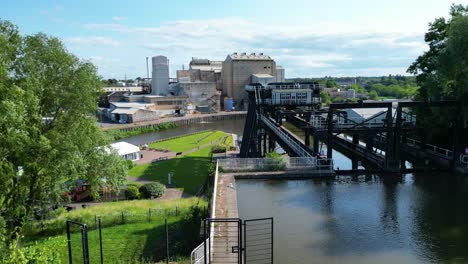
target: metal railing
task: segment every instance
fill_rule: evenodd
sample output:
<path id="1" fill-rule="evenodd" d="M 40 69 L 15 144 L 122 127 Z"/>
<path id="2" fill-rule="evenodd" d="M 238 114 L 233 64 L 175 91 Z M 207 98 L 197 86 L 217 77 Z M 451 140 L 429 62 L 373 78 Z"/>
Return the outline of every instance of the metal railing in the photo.
<path id="1" fill-rule="evenodd" d="M 259 118 L 281 139 L 297 154 L 301 157 L 306 157 L 311 158 L 314 157 L 303 148 L 298 143 L 291 139 L 289 135 L 283 131 L 266 117 L 262 115 L 259 115 Z"/>
<path id="2" fill-rule="evenodd" d="M 433 152 L 437 154 L 442 155 L 448 158 L 452 158 L 453 156 L 453 151 L 443 148 L 430 144 L 425 144 L 425 149 Z M 421 145 L 421 142 L 417 140 L 411 138 L 407 138 L 406 141 L 408 145 L 419 146 Z"/>
<path id="3" fill-rule="evenodd" d="M 281 99 L 277 100 L 267 99 L 257 99 L 257 104 L 276 105 L 296 105 L 313 104 L 317 104 L 321 102 L 321 98 L 319 97 L 314 97 L 307 99 L 308 98 L 300 99 Z"/>
<path id="4" fill-rule="evenodd" d="M 203 242 L 191 252 L 191 258 L 190 256 L 191 262 L 191 264 L 200 264 L 205 263 L 205 255 L 206 255 L 208 251 L 206 247 L 205 248 L 205 243 L 208 243 L 208 238 Z M 211 263 L 209 261 L 211 260 L 207 259 L 207 263 Z M 205 251 L 206 249 L 206 253 Z"/>
<path id="5" fill-rule="evenodd" d="M 218 160 L 218 166 L 224 171 L 260 171 L 283 170 L 304 170 L 327 171 L 333 171 L 333 160 L 329 159 L 312 157 L 282 157 L 280 158 L 238 158 L 222 159 Z"/>

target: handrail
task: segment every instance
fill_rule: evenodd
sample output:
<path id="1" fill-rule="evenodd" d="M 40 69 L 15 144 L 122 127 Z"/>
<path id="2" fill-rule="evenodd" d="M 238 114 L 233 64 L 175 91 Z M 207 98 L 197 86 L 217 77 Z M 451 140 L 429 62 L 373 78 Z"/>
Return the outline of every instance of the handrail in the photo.
<path id="1" fill-rule="evenodd" d="M 191 260 L 191 264 L 198 264 L 203 263 L 205 257 L 204 246 L 206 242 L 207 244 L 208 239 L 207 239 L 203 242 L 193 250 L 192 249 L 190 260 Z M 201 256 L 197 254 L 200 249 L 202 250 L 203 254 L 201 254 Z M 207 263 L 209 263 L 209 259 L 208 258 Z"/>
<path id="2" fill-rule="evenodd" d="M 313 157 L 311 154 L 306 151 L 296 142 L 292 140 L 291 139 L 286 133 L 282 131 L 280 127 L 275 126 L 269 119 L 262 115 L 260 115 L 260 119 L 280 138 L 292 148 L 300 157 Z"/>

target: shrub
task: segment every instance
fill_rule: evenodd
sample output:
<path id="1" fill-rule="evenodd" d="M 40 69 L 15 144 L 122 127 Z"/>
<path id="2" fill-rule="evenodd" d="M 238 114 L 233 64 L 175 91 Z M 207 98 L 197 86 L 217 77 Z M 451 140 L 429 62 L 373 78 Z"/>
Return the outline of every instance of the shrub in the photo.
<path id="1" fill-rule="evenodd" d="M 134 163 L 130 160 L 127 160 L 125 161 L 129 170 L 133 168 L 134 167 Z"/>
<path id="2" fill-rule="evenodd" d="M 226 152 L 226 146 L 216 145 L 217 146 L 213 146 L 212 149 L 212 153 L 222 153 Z"/>
<path id="3" fill-rule="evenodd" d="M 165 192 L 166 187 L 160 183 L 154 182 L 152 183 L 148 183 L 143 185 L 139 190 L 145 199 L 146 198 L 157 198 L 162 196 Z"/>
<path id="4" fill-rule="evenodd" d="M 140 197 L 140 193 L 138 188 L 135 186 L 131 186 L 133 185 L 129 186 L 125 189 L 125 197 L 130 200 L 138 199 Z"/>

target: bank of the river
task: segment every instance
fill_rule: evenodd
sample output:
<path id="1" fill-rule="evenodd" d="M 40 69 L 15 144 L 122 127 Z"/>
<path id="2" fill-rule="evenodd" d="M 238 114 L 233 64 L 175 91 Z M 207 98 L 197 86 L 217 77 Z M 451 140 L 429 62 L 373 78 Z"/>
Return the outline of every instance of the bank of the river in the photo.
<path id="1" fill-rule="evenodd" d="M 227 120 L 240 119 L 244 119 L 247 113 L 244 111 L 239 111 L 237 112 L 222 112 L 210 114 L 192 114 L 180 117 L 171 117 L 158 119 L 154 120 L 135 123 L 123 124 L 106 124 L 106 126 L 102 127 L 102 130 L 117 129 L 125 131 L 126 130 L 132 130 L 136 128 L 140 128 L 153 126 L 166 123 L 173 123 L 177 125 L 185 125 L 196 124 L 202 122 L 210 122 Z"/>

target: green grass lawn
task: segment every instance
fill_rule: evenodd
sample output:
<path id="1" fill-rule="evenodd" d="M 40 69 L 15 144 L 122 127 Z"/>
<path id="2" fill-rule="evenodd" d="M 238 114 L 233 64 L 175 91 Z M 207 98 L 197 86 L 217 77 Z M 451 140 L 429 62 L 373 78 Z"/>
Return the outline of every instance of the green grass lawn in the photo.
<path id="1" fill-rule="evenodd" d="M 152 263 L 163 260 L 165 253 L 165 233 L 164 216 L 151 218 L 151 220 L 143 218 L 139 222 L 108 227 L 102 229 L 104 263 Z M 190 207 L 196 205 L 201 208 L 207 205 L 206 201 L 193 198 L 174 201 L 131 201 L 111 203 L 86 209 L 68 213 L 74 216 L 78 214 L 92 215 L 99 212 L 103 216 L 112 214 L 116 210 L 132 210 L 136 212 L 145 211 L 157 204 L 163 208 L 173 207 L 176 203 L 183 209 L 181 214 L 168 216 L 170 255 L 172 259 L 178 258 L 188 260 L 190 252 L 198 243 L 198 237 L 200 225 L 200 219 L 204 217 L 199 210 L 191 211 Z M 52 237 L 30 239 L 24 244 L 34 247 L 48 248 L 49 252 L 55 252 L 57 259 L 51 263 L 68 263 L 66 234 Z M 100 256 L 99 249 L 99 234 L 97 230 L 89 230 L 88 235 L 90 263 L 99 263 Z M 82 263 L 80 233 L 73 233 L 71 237 L 74 263 Z M 60 217 L 63 233 L 65 224 L 64 220 Z"/>
<path id="2" fill-rule="evenodd" d="M 204 183 L 208 175 L 208 169 L 211 162 L 211 145 L 190 154 L 180 157 L 148 164 L 138 165 L 132 168 L 129 172 L 129 176 L 151 180 L 166 184 L 167 184 L 167 176 L 171 171 L 173 174 L 172 182 L 176 188 L 181 188 L 184 192 L 195 195 Z"/>
<path id="3" fill-rule="evenodd" d="M 174 139 L 157 142 L 148 145 L 152 148 L 163 149 L 167 149 L 176 152 L 185 152 L 216 140 L 220 139 L 228 135 L 224 132 L 220 131 L 207 131 L 200 133 L 181 137 Z"/>

